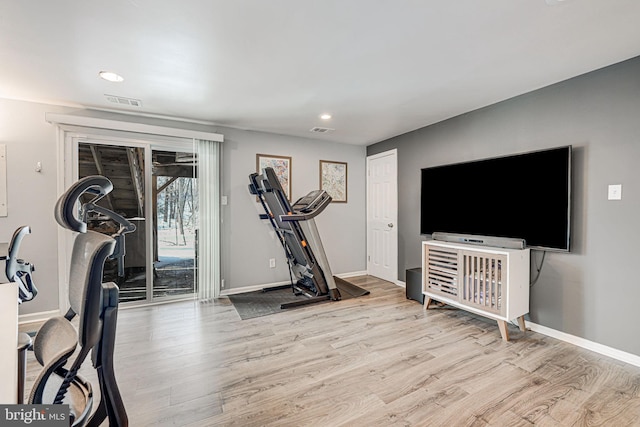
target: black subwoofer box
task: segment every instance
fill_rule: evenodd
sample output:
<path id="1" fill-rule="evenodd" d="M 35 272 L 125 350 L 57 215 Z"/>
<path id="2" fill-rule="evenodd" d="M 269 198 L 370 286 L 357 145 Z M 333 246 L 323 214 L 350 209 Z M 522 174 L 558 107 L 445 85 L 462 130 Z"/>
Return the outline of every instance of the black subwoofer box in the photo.
<path id="1" fill-rule="evenodd" d="M 415 268 L 411 269 L 406 269 L 406 298 L 418 301 L 422 304 L 424 303 L 424 296 L 422 293 L 422 268 Z"/>

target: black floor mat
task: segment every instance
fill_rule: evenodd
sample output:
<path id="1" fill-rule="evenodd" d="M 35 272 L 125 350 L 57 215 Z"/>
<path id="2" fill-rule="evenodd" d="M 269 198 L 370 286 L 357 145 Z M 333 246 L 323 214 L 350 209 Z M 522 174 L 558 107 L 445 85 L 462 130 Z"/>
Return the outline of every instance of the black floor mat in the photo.
<path id="1" fill-rule="evenodd" d="M 305 296 L 298 296 L 294 295 L 290 287 L 289 288 L 266 291 L 256 291 L 239 294 L 230 295 L 228 296 L 242 320 L 274 314 L 282 311 L 280 305 L 284 303 L 296 302 L 305 299 Z M 369 294 L 369 291 L 359 287 L 340 278 L 334 276 L 334 280 L 343 300 L 357 297 Z"/>
<path id="2" fill-rule="evenodd" d="M 335 283 L 341 294 L 342 299 L 347 299 L 367 295 L 370 293 L 369 291 L 351 283 L 343 279 L 334 276 Z"/>

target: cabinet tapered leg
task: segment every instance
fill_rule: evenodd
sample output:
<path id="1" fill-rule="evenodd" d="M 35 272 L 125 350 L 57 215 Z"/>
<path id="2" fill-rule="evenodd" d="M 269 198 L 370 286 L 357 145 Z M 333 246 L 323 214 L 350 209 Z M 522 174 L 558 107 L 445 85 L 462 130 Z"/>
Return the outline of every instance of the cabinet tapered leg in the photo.
<path id="1" fill-rule="evenodd" d="M 424 303 L 424 309 L 427 310 L 428 310 L 432 300 L 431 299 L 430 297 L 425 296 Z"/>
<path id="2" fill-rule="evenodd" d="M 524 332 L 526 332 L 526 328 L 524 316 L 519 316 L 517 319 L 519 326 L 520 330 Z"/>
<path id="3" fill-rule="evenodd" d="M 502 338 L 505 341 L 509 341 L 509 337 L 508 333 L 507 322 L 503 320 L 497 320 L 497 321 L 500 331 Z"/>

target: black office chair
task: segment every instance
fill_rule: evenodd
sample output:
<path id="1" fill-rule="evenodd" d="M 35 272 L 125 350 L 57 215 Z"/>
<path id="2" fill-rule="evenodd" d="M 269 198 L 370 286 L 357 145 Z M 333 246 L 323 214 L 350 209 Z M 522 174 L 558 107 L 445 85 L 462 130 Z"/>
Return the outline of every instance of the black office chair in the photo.
<path id="1" fill-rule="evenodd" d="M 113 189 L 112 183 L 105 177 L 96 175 L 83 178 L 69 188 L 58 200 L 55 211 L 55 218 L 61 226 L 78 233 L 75 237 L 69 271 L 69 298 L 70 308 L 66 315 L 49 319 L 40 329 L 34 339 L 33 348 L 36 359 L 43 367 L 32 388 L 29 399 L 30 404 L 70 404 L 72 426 L 98 426 L 107 418 L 109 426 L 128 426 L 128 417 L 116 381 L 113 362 L 118 305 L 118 287 L 113 283 L 102 283 L 105 260 L 115 255 L 124 256 L 124 249 L 115 247 L 124 244 L 124 234 L 136 230 L 134 226 L 120 216 L 94 204 Z M 113 237 L 86 229 L 87 221 L 93 211 L 108 216 L 120 224 L 120 230 Z M 96 410 L 92 411 L 94 402 L 91 384 L 77 373 L 91 350 L 93 365 L 97 372 L 101 398 Z M 70 321 L 78 315 L 78 329 Z M 93 199 L 83 202 L 87 195 Z"/>
<path id="2" fill-rule="evenodd" d="M 18 257 L 22 241 L 26 235 L 31 233 L 30 226 L 21 226 L 16 229 L 13 234 L 9 244 L 5 260 L 5 275 L 9 281 L 17 283 L 18 287 L 18 303 L 30 301 L 37 295 L 37 289 L 35 285 L 31 274 L 35 269 L 34 265 L 23 260 Z M 26 375 L 26 368 L 27 350 L 31 348 L 32 343 L 32 339 L 30 335 L 22 332 L 18 336 L 17 353 L 18 351 L 18 372 L 17 403 L 21 404 L 24 403 L 24 387 Z"/>
<path id="3" fill-rule="evenodd" d="M 26 235 L 31 233 L 30 226 L 21 226 L 15 230 L 8 247 L 5 269 L 6 278 L 11 282 L 17 282 L 19 292 L 18 303 L 32 300 L 37 294 L 37 289 L 30 274 L 35 270 L 35 266 L 17 257 L 19 252 L 22 240 Z"/>

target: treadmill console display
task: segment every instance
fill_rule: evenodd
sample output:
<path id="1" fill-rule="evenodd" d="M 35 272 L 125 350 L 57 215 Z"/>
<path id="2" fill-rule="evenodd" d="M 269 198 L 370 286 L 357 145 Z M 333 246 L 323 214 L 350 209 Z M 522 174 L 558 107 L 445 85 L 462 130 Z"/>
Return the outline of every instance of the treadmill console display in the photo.
<path id="1" fill-rule="evenodd" d="M 314 209 L 319 202 L 322 201 L 323 197 L 324 190 L 314 190 L 309 193 L 305 196 L 301 198 L 292 206 L 295 211 L 305 211 Z"/>

